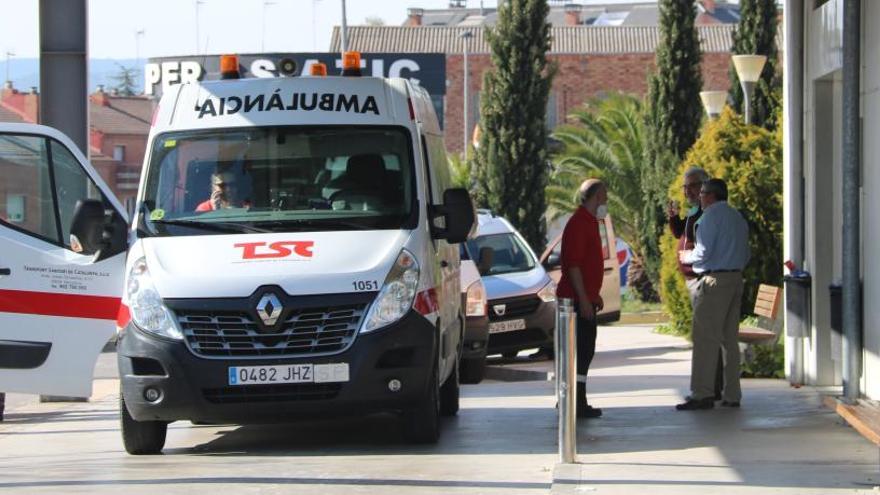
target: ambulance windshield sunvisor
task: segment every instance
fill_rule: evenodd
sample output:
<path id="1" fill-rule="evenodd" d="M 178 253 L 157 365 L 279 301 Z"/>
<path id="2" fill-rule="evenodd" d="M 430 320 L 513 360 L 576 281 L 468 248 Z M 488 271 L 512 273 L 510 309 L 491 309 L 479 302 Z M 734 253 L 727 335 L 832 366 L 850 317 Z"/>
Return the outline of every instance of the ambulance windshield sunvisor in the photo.
<path id="1" fill-rule="evenodd" d="M 338 230 L 412 229 L 417 225 L 418 214 L 410 132 L 403 128 L 371 126 L 278 126 L 167 133 L 154 138 L 143 201 L 156 235 L 191 235 L 245 232 L 274 232 Z"/>

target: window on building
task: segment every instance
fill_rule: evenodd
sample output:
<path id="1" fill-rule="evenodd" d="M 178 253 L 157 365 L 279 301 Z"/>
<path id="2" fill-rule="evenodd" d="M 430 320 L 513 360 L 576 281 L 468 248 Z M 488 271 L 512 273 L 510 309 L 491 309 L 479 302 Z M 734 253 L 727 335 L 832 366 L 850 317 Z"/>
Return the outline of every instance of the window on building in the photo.
<path id="1" fill-rule="evenodd" d="M 557 96 L 555 92 L 550 92 L 548 96 L 547 105 L 545 113 L 545 125 L 547 129 L 552 131 L 557 125 Z"/>
<path id="2" fill-rule="evenodd" d="M 124 161 L 125 157 L 125 145 L 115 145 L 113 149 L 113 159 L 120 162 Z"/>

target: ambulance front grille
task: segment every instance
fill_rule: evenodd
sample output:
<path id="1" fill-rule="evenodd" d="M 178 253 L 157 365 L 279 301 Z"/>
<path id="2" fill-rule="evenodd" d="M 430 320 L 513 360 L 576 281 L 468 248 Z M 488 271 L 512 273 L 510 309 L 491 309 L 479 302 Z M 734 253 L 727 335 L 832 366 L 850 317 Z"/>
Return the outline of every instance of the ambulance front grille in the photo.
<path id="1" fill-rule="evenodd" d="M 178 311 L 178 320 L 188 346 L 193 353 L 201 357 L 215 358 L 242 357 L 295 357 L 338 353 L 348 348 L 354 340 L 367 307 L 364 303 L 343 306 L 294 309 L 286 315 L 283 324 L 274 329 L 267 329 L 246 312 L 230 312 Z"/>

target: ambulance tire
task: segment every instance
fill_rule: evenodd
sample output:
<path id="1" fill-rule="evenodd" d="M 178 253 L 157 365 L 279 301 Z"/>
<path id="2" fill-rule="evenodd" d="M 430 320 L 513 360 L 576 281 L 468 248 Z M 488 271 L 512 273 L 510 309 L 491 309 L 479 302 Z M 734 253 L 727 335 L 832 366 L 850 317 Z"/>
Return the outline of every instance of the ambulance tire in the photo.
<path id="1" fill-rule="evenodd" d="M 438 379 L 438 366 L 436 362 L 430 380 L 430 385 L 423 396 L 414 407 L 403 412 L 402 422 L 405 436 L 410 443 L 425 444 L 434 444 L 439 440 L 440 426 L 440 393 Z"/>
<path id="2" fill-rule="evenodd" d="M 478 357 L 480 358 L 463 359 L 460 365 L 460 382 L 466 384 L 478 384 L 483 380 L 485 373 L 485 357 Z"/>
<path id="3" fill-rule="evenodd" d="M 132 455 L 153 455 L 160 454 L 165 444 L 168 423 L 160 421 L 135 421 L 130 414 L 120 392 L 120 405 L 121 427 L 123 442 L 126 451 Z"/>
<path id="4" fill-rule="evenodd" d="M 453 371 L 442 386 L 440 390 L 440 414 L 444 417 L 451 417 L 456 415 L 459 410 L 460 397 L 459 374 L 459 362 L 456 362 L 453 368 Z"/>

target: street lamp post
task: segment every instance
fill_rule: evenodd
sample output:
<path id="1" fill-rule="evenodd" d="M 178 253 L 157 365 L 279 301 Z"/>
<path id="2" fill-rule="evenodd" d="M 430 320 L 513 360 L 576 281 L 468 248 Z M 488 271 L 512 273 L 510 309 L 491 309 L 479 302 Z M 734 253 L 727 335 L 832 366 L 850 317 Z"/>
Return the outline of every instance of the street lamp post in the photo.
<path id="1" fill-rule="evenodd" d="M 762 72 L 767 59 L 765 55 L 733 55 L 733 60 L 738 77 L 740 80 L 744 95 L 744 114 L 746 124 L 752 124 L 751 113 L 751 102 L 756 84 L 760 78 Z"/>
<path id="2" fill-rule="evenodd" d="M 727 97 L 727 92 L 723 91 L 700 91 L 700 97 L 704 108 L 710 119 L 714 119 L 718 118 L 726 103 Z"/>
<path id="3" fill-rule="evenodd" d="M 195 24 L 196 46 L 196 53 L 198 56 L 200 45 L 200 35 L 199 31 L 200 23 L 199 24 L 200 5 L 204 5 L 202 4 L 206 3 L 202 0 L 195 0 L 194 4 L 195 6 Z"/>
<path id="4" fill-rule="evenodd" d="M 347 32 L 346 0 L 341 0 L 342 13 L 341 26 L 341 52 L 344 53 L 348 51 Z"/>
<path id="5" fill-rule="evenodd" d="M 469 132 L 468 117 L 469 103 L 468 99 L 469 93 L 468 89 L 469 83 L 468 52 L 468 44 L 473 35 L 472 31 L 465 31 L 458 36 L 463 39 L 463 136 L 464 162 L 467 163 L 468 155 L 468 136 Z"/>
<path id="6" fill-rule="evenodd" d="M 261 53 L 265 53 L 265 49 L 266 15 L 267 6 L 276 5 L 276 2 L 267 0 L 264 0 L 262 6 L 262 15 L 261 38 Z"/>
<path id="7" fill-rule="evenodd" d="M 11 57 L 15 57 L 15 53 L 14 53 L 10 51 L 6 51 L 5 56 L 6 54 L 6 76 L 5 81 L 8 82 L 6 83 L 11 82 L 10 75 L 10 63 Z"/>

